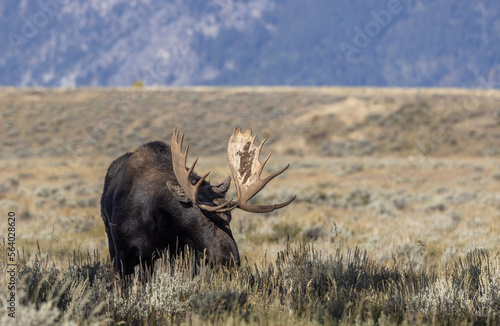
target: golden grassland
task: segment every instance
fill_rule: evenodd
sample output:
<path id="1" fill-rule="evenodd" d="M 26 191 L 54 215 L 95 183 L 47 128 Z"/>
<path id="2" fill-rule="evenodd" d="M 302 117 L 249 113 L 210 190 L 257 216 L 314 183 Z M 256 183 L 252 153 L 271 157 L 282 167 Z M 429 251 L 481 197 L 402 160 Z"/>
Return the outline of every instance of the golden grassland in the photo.
<path id="1" fill-rule="evenodd" d="M 16 245 L 27 267 L 42 260 L 66 271 L 74 262 L 75 252 L 100 252 L 102 258 L 107 256 L 107 241 L 100 215 L 99 202 L 106 170 L 113 159 L 145 142 L 160 139 L 168 142 L 175 125 L 186 135 L 185 143 L 191 144 L 190 161 L 199 156 L 198 174 L 211 170 L 211 179 L 217 182 L 230 175 L 224 149 L 234 128 L 252 128 L 258 139 L 269 138 L 264 149 L 274 153 L 265 170 L 271 172 L 290 162 L 290 169 L 268 185 L 255 200 L 260 203 L 278 202 L 297 194 L 297 200 L 286 208 L 269 214 L 254 214 L 234 210 L 231 226 L 245 265 L 263 267 L 280 260 L 279 253 L 301 246 L 312 245 L 314 252 L 326 257 L 358 249 L 365 251 L 377 268 L 413 268 L 440 273 L 478 248 L 493 255 L 500 250 L 500 111 L 498 107 L 500 92 L 450 89 L 293 88 L 264 88 L 106 89 L 7 89 L 0 89 L 0 112 L 2 116 L 0 168 L 0 211 L 5 217 L 10 210 L 16 213 Z M 265 297 L 274 308 L 270 322 L 326 322 L 307 300 L 310 314 L 301 315 L 300 300 L 289 298 L 290 309 L 277 298 Z M 226 279 L 213 296 L 230 289 L 249 296 L 237 309 L 258 311 L 260 293 L 247 284 L 232 288 Z M 104 316 L 116 322 L 130 317 L 129 323 L 152 323 L 151 314 L 134 319 L 127 313 L 110 315 L 110 307 Z M 192 305 L 174 318 L 211 322 L 192 310 L 203 300 L 188 301 Z M 330 312 L 330 317 L 345 324 L 356 321 L 356 313 L 346 306 L 343 314 Z M 234 316 L 228 307 L 223 323 L 248 323 L 246 319 Z M 433 324 L 424 315 L 414 319 L 415 324 Z M 471 313 L 466 324 L 484 320 Z M 216 290 L 203 282 L 203 293 Z M 169 281 L 161 279 L 165 290 L 172 289 Z M 362 307 L 356 299 L 350 298 L 352 307 Z M 371 319 L 364 314 L 359 314 L 364 322 Z M 500 316 L 500 312 L 492 311 L 489 316 Z M 113 301 L 113 309 L 123 307 Z M 293 266 L 293 259 L 282 264 Z"/>
<path id="2" fill-rule="evenodd" d="M 392 158 L 317 158 L 309 162 L 288 156 L 279 159 L 291 163 L 290 170 L 267 187 L 258 200 L 262 202 L 273 202 L 285 199 L 294 193 L 299 196 L 291 207 L 272 214 L 257 215 L 239 211 L 233 213 L 232 227 L 242 255 L 252 262 L 258 261 L 267 253 L 272 259 L 286 244 L 287 239 L 293 243 L 305 239 L 324 253 L 334 253 L 338 247 L 358 247 L 366 250 L 381 262 L 391 262 L 393 254 L 401 254 L 419 263 L 440 262 L 460 256 L 475 248 L 500 249 L 500 199 L 499 164 L 493 160 L 482 158 L 426 158 L 410 167 L 405 167 L 406 161 Z M 9 186 L 13 175 L 18 177 L 11 191 L 4 193 L 2 201 L 4 211 L 14 210 L 18 217 L 17 245 L 32 254 L 38 243 L 43 250 L 51 249 L 55 255 L 63 257 L 78 249 L 107 253 L 107 242 L 100 214 L 99 200 L 102 189 L 102 183 L 109 159 L 94 160 L 73 166 L 53 166 L 59 160 L 35 158 L 20 164 L 3 162 L 2 177 Z M 224 166 L 226 159 L 218 157 L 201 157 L 199 166 Z M 213 180 L 221 180 L 229 172 L 225 169 L 212 169 Z"/>

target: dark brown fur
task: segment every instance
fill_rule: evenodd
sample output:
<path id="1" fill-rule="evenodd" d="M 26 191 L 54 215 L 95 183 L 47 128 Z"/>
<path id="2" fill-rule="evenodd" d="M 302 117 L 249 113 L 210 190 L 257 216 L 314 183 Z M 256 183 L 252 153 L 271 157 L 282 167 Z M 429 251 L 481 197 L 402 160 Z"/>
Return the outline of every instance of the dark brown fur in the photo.
<path id="1" fill-rule="evenodd" d="M 169 145 L 158 141 L 142 145 L 135 152 L 122 155 L 110 165 L 106 177 L 101 202 L 101 214 L 105 225 L 111 258 L 115 263 L 118 272 L 127 275 L 133 273 L 135 266 L 142 262 L 148 265 L 164 250 L 168 250 L 171 255 L 177 255 L 186 245 L 195 252 L 197 258 L 205 257 L 210 263 L 239 264 L 239 252 L 230 229 L 231 213 L 213 213 L 204 211 L 189 201 L 182 198 L 182 194 L 167 186 L 167 181 L 174 185 L 179 185 L 172 169 L 172 159 Z M 227 186 L 217 193 L 208 182 L 203 182 L 200 194 L 203 198 L 217 204 L 224 202 L 224 197 Z"/>

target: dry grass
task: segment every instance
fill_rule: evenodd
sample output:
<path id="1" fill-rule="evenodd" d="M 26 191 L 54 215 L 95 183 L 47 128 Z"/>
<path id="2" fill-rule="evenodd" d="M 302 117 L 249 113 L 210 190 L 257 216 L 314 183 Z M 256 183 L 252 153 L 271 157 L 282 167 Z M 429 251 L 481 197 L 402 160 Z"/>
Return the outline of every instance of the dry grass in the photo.
<path id="1" fill-rule="evenodd" d="M 409 324 L 445 323 L 460 302 L 461 306 L 456 321 L 489 325 L 499 316 L 497 297 L 491 294 L 499 277 L 500 223 L 500 149 L 500 112 L 497 107 L 499 91 L 309 88 L 244 88 L 226 89 L 198 88 L 194 89 L 162 89 L 0 90 L 0 111 L 3 116 L 1 133 L 0 176 L 0 212 L 17 212 L 16 247 L 25 253 L 21 267 L 33 280 L 20 279 L 25 286 L 19 296 L 28 295 L 18 310 L 33 319 L 53 318 L 61 323 L 86 323 L 124 320 L 153 322 L 154 311 L 161 310 L 164 322 L 223 323 L 332 323 L 349 324 L 378 320 L 379 324 L 405 321 Z M 198 172 L 212 170 L 211 178 L 217 182 L 230 174 L 224 154 L 226 142 L 234 127 L 252 128 L 260 138 L 269 137 L 266 148 L 275 154 L 266 167 L 269 172 L 291 162 L 291 168 L 263 191 L 257 202 L 279 201 L 297 193 L 298 199 L 290 206 L 275 213 L 259 215 L 236 211 L 233 215 L 232 229 L 245 262 L 243 269 L 232 273 L 206 271 L 195 277 L 214 277 L 219 281 L 194 284 L 188 267 L 179 268 L 177 279 L 162 272 L 144 288 L 138 282 L 120 292 L 105 260 L 76 262 L 73 252 L 98 252 L 107 257 L 107 242 L 100 214 L 99 201 L 106 169 L 114 158 L 148 140 L 169 140 L 174 125 L 180 127 L 191 147 L 191 159 L 199 155 Z M 363 289 L 337 284 L 349 274 L 330 275 L 339 265 L 339 256 L 355 249 L 366 250 L 369 260 L 362 260 L 374 278 L 386 269 L 388 286 L 381 289 L 372 284 Z M 301 279 L 279 268 L 302 270 L 307 262 L 338 283 L 328 283 L 327 291 L 315 294 L 319 301 L 297 296 L 307 293 L 312 274 Z M 165 293 L 159 306 L 143 306 L 143 315 L 131 315 L 138 294 L 126 291 L 148 291 L 146 295 L 157 298 L 159 291 Z M 44 298 L 27 294 L 46 280 L 53 276 Z M 97 293 L 85 274 L 90 269 L 107 293 Z M 403 283 L 409 270 L 426 280 L 423 285 Z M 480 288 L 471 288 L 476 267 L 482 270 Z M 93 303 L 82 311 L 75 300 L 80 297 Z M 330 301 L 344 289 L 343 305 Z M 249 284 L 248 278 L 263 277 L 264 285 Z M 460 268 L 464 268 L 463 285 L 456 282 Z M 436 307 L 436 302 L 447 303 L 452 296 L 459 301 Z M 211 306 L 210 302 L 226 302 L 223 308 Z M 179 312 L 164 310 L 167 301 Z M 61 306 L 75 314 L 61 315 Z M 63 293 L 70 293 L 67 301 L 61 303 Z M 314 250 L 304 249 L 304 243 L 314 246 Z M 6 296 L 3 283 L 0 294 Z"/>
<path id="2" fill-rule="evenodd" d="M 238 269 L 212 269 L 195 263 L 189 256 L 172 260 L 167 257 L 157 262 L 153 273 L 144 274 L 138 269 L 133 277 L 125 281 L 118 280 L 108 260 L 103 261 L 97 256 L 75 254 L 69 268 L 63 268 L 50 257 L 21 262 L 19 295 L 18 322 L 28 325 L 53 324 L 68 325 L 125 324 L 129 325 L 210 324 L 282 324 L 387 325 L 396 325 L 402 322 L 407 325 L 455 325 L 459 324 L 494 325 L 500 323 L 500 254 L 481 250 L 472 251 L 463 259 L 445 265 L 438 270 L 413 266 L 394 258 L 394 266 L 388 267 L 375 263 L 366 253 L 359 250 L 338 251 L 335 255 L 324 255 L 308 245 L 303 244 L 295 248 L 285 248 L 273 262 L 265 261 L 254 264 L 245 263 Z M 16 323 L 5 315 L 0 317 L 3 326 Z M 1 303 L 7 302 L 7 294 L 0 292 Z M 0 265 L 0 272 L 5 273 L 4 265 Z M 1 280 L 0 285 L 6 287 L 6 282 Z"/>

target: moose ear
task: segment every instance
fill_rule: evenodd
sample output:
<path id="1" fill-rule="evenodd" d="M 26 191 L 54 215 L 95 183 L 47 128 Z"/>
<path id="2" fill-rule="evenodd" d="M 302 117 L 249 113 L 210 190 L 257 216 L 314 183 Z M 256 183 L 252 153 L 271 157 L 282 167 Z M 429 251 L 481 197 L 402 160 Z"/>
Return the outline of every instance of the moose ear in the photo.
<path id="1" fill-rule="evenodd" d="M 170 192 L 179 202 L 188 203 L 190 202 L 190 200 L 183 190 L 181 186 L 180 186 L 176 183 L 172 181 L 167 181 L 166 184 Z"/>

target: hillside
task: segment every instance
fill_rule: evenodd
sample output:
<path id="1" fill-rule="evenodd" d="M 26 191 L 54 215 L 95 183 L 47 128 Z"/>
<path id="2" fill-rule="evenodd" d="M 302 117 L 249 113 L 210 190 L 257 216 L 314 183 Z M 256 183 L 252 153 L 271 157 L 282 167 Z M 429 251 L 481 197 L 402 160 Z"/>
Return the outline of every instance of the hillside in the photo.
<path id="1" fill-rule="evenodd" d="M 498 55 L 500 43 L 499 2 L 492 0 L 468 1 L 445 0 L 437 2 L 421 0 L 375 2 L 367 0 L 344 1 L 314 0 L 309 1 L 237 0 L 143 2 L 119 0 L 99 1 L 23 1 L 7 0 L 0 3 L 0 29 L 5 32 L 0 47 L 0 85 L 21 86 L 128 86 L 139 78 L 149 85 L 336 85 L 414 87 L 470 87 L 493 88 L 500 86 L 500 59 Z"/>
<path id="2" fill-rule="evenodd" d="M 175 89 L 170 88 L 148 89 L 21 89 L 5 88 L 0 90 L 0 111 L 4 117 L 1 130 L 2 148 L 0 158 L 55 157 L 76 158 L 91 155 L 115 157 L 126 151 L 132 151 L 144 142 L 158 139 L 168 141 L 174 127 L 179 127 L 192 145 L 193 150 L 200 155 L 224 155 L 227 141 L 234 128 L 253 128 L 260 138 L 270 137 L 267 147 L 281 155 L 339 157 L 380 156 L 496 156 L 500 155 L 500 111 L 498 104 L 500 91 L 457 90 L 349 88 L 201 88 Z"/>

